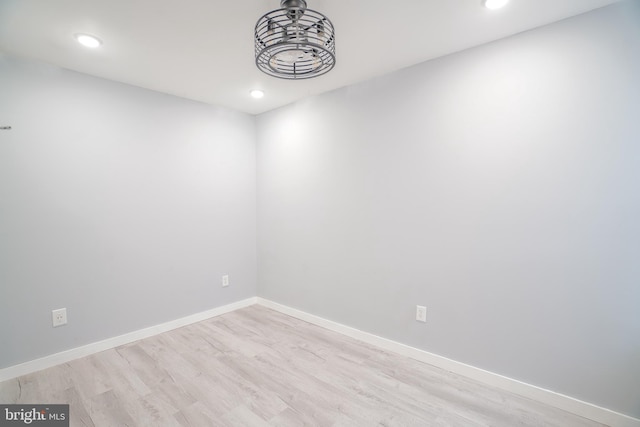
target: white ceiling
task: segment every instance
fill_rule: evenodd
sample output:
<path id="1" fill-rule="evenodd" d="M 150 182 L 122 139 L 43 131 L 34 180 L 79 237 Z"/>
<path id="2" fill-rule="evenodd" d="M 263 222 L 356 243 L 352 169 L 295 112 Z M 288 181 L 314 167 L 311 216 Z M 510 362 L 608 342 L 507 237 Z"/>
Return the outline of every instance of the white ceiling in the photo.
<path id="1" fill-rule="evenodd" d="M 262 14 L 279 7 L 278 0 L 0 0 L 0 51 L 36 59 L 70 69 L 158 91 L 255 114 L 279 107 L 305 97 L 361 81 L 430 59 L 498 39 L 616 2 L 616 0 L 513 0 L 503 9 L 492 11 L 481 6 L 481 0 L 308 0 L 309 8 L 320 11 L 329 17 L 336 27 L 337 66 L 328 74 L 314 79 L 299 81 L 280 80 L 263 74 L 254 66 L 253 27 Z M 73 35 L 81 32 L 93 34 L 103 39 L 104 45 L 95 51 L 77 45 Z M 264 89 L 266 96 L 256 101 L 248 95 L 252 88 Z"/>

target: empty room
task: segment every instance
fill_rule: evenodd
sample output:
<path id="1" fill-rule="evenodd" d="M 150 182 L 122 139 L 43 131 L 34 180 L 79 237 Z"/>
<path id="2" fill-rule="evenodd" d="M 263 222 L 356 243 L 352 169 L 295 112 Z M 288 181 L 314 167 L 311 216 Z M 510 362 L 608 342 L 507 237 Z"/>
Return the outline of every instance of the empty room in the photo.
<path id="1" fill-rule="evenodd" d="M 640 0 L 181 0 L 0 0 L 0 426 L 239 426 L 640 427 Z"/>

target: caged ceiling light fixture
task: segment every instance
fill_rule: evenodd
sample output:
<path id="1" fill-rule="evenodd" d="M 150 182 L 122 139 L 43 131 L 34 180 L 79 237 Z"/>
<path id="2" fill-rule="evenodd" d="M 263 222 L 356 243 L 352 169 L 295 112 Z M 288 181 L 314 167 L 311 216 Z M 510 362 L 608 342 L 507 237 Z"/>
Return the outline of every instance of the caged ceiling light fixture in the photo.
<path id="1" fill-rule="evenodd" d="M 275 77 L 286 79 L 305 79 L 320 76 L 330 71 L 335 65 L 335 34 L 333 25 L 327 17 L 320 13 L 307 8 L 306 0 L 280 0 L 281 8 L 270 12 L 261 17 L 258 21 L 255 28 L 255 59 L 257 67 L 265 73 Z"/>

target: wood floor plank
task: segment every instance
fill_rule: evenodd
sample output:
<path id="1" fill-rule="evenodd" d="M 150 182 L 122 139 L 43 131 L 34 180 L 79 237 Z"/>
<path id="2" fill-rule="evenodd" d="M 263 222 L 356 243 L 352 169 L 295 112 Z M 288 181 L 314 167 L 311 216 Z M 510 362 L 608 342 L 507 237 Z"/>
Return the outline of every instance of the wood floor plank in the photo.
<path id="1" fill-rule="evenodd" d="M 0 402 L 7 404 L 14 404 L 18 402 L 20 398 L 21 392 L 21 385 L 18 377 L 4 382 L 0 383 Z"/>
<path id="2" fill-rule="evenodd" d="M 225 415 L 222 420 L 225 425 L 234 426 L 261 427 L 270 427 L 270 425 L 262 418 L 256 414 L 247 407 L 243 405 L 234 409 Z"/>
<path id="3" fill-rule="evenodd" d="M 61 403 L 69 404 L 69 419 L 74 421 L 70 425 L 78 426 L 95 427 L 95 424 L 87 410 L 87 408 L 75 389 L 76 388 L 69 388 L 65 390 L 65 398 Z"/>
<path id="4" fill-rule="evenodd" d="M 38 372 L 0 383 L 0 403 L 69 403 L 71 426 L 221 426 L 344 427 L 358 426 L 514 427 L 603 427 L 597 423 L 560 410 L 483 384 L 307 323 L 260 306 L 252 306 Z"/>
<path id="5" fill-rule="evenodd" d="M 113 391 L 110 390 L 92 397 L 88 403 L 89 415 L 96 426 L 124 426 L 145 425 L 143 420 L 138 424 L 125 409 L 124 402 L 120 401 Z M 75 424 L 75 419 L 70 419 L 71 423 Z"/>
<path id="6" fill-rule="evenodd" d="M 212 413 L 207 406 L 200 402 L 196 402 L 191 405 L 178 412 L 174 417 L 181 426 L 188 427 L 217 426 L 220 417 Z"/>

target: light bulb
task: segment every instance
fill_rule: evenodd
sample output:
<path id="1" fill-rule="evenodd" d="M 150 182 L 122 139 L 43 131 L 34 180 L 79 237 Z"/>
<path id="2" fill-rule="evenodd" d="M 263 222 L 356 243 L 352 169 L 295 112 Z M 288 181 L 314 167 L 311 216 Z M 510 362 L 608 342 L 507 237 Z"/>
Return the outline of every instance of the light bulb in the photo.
<path id="1" fill-rule="evenodd" d="M 250 92 L 250 94 L 253 98 L 258 99 L 264 97 L 264 92 L 261 90 L 255 89 Z"/>
<path id="2" fill-rule="evenodd" d="M 322 44 L 325 42 L 326 36 L 324 25 L 320 23 L 319 23 L 316 25 L 318 38 Z"/>

